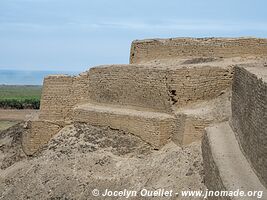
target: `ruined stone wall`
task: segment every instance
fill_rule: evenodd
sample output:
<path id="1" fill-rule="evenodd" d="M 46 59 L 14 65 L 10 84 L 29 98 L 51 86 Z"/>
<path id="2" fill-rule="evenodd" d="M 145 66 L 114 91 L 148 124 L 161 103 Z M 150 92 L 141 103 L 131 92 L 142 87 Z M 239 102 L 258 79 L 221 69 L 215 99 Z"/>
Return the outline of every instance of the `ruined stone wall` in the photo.
<path id="1" fill-rule="evenodd" d="M 92 68 L 89 73 L 90 90 L 89 94 L 89 98 L 91 101 L 105 104 L 109 104 L 140 107 L 141 108 L 164 112 L 172 112 L 172 106 L 174 105 L 180 107 L 192 102 L 200 100 L 205 100 L 213 98 L 219 95 L 224 90 L 230 87 L 232 79 L 232 68 L 225 68 L 205 66 L 193 67 L 184 67 L 172 69 L 164 68 L 157 68 L 152 66 L 140 65 L 113 65 L 109 66 Z"/>
<path id="2" fill-rule="evenodd" d="M 231 67 L 227 68 L 208 66 L 209 65 L 201 67 L 185 67 L 178 69 L 172 70 L 168 70 L 167 74 L 167 78 L 168 90 L 170 91 L 172 100 L 172 104 L 178 107 L 181 107 L 187 104 L 195 102 L 201 100 L 208 100 L 216 97 L 220 95 L 223 91 L 231 86 L 233 73 Z"/>
<path id="3" fill-rule="evenodd" d="M 27 126 L 22 136 L 22 143 L 23 151 L 28 155 L 32 155 L 35 153 L 46 144 L 47 144 L 52 137 L 57 133 L 59 132 L 62 127 L 61 125 L 56 124 L 52 122 L 44 121 L 29 121 L 28 123 L 27 121 Z"/>
<path id="4" fill-rule="evenodd" d="M 66 121 L 72 119 L 72 110 L 73 106 L 79 103 L 83 103 L 88 101 L 88 87 L 89 89 L 88 80 L 88 76 L 87 72 L 82 74 L 74 77 L 62 75 L 55 75 L 46 77 L 44 80 L 40 110 L 40 120 L 61 121 Z"/>
<path id="5" fill-rule="evenodd" d="M 145 141 L 150 144 L 155 148 L 158 149 L 167 143 L 171 139 L 172 135 L 176 135 L 178 130 L 177 123 L 177 119 L 172 115 L 162 113 L 147 111 L 138 111 L 134 109 L 97 105 L 95 104 L 85 104 L 74 109 L 74 121 L 79 122 L 83 122 L 88 123 L 92 125 L 99 126 L 108 126 L 114 129 L 122 130 L 138 136 Z"/>
<path id="6" fill-rule="evenodd" d="M 75 76 L 73 77 L 72 94 L 72 100 L 73 104 L 78 104 L 87 103 L 89 100 L 89 89 L 90 87 L 88 77 L 88 72 L 85 72 L 77 76 Z"/>
<path id="7" fill-rule="evenodd" d="M 153 60 L 164 59 L 180 58 L 193 57 L 223 57 L 227 58 L 230 57 L 263 56 L 267 55 L 267 39 L 245 38 L 181 38 L 174 38 L 172 39 L 161 39 L 143 40 L 139 40 L 133 41 L 131 48 L 130 63 L 140 63 L 149 61 Z"/>
<path id="8" fill-rule="evenodd" d="M 241 66 L 236 66 L 234 69 L 233 89 L 232 102 L 232 126 L 236 133 L 241 146 L 244 153 L 248 159 L 265 186 L 267 186 L 267 148 L 266 150 L 267 142 L 267 72 L 267 68 L 262 66 L 251 66 L 243 65 Z"/>
<path id="9" fill-rule="evenodd" d="M 89 123 L 93 125 L 105 126 L 126 131 L 138 136 L 156 148 L 159 148 L 170 140 L 172 140 L 179 145 L 187 144 L 200 139 L 204 129 L 212 121 L 180 113 L 174 113 L 180 108 L 199 101 L 214 99 L 222 94 L 227 89 L 232 85 L 233 70 L 230 62 L 224 63 L 222 58 L 243 57 L 261 57 L 267 55 L 267 39 L 241 38 L 236 39 L 214 38 L 199 39 L 185 38 L 175 38 L 177 39 L 133 41 L 131 49 L 130 65 L 110 65 L 91 68 L 90 70 L 77 76 L 56 75 L 46 77 L 44 81 L 41 103 L 39 121 L 30 121 L 23 137 L 23 147 L 25 152 L 31 155 L 48 142 L 53 135 L 57 133 L 66 124 L 73 121 Z M 266 184 L 267 180 L 266 157 L 266 124 L 266 83 L 261 80 L 254 74 L 237 66 L 233 89 L 234 93 L 232 107 L 233 113 L 233 126 L 237 131 L 241 146 L 257 172 Z M 245 59 L 238 58 L 238 62 Z"/>
<path id="10" fill-rule="evenodd" d="M 69 113 L 73 103 L 73 99 L 72 90 L 73 78 L 70 76 L 60 75 L 56 75 L 54 76 L 49 76 L 44 79 L 43 89 L 42 93 L 40 109 L 40 117 L 39 115 L 40 120 L 61 121 L 63 121 L 68 118 Z"/>
<path id="11" fill-rule="evenodd" d="M 193 67 L 180 67 L 171 69 L 142 65 L 111 65 L 106 66 L 91 68 L 90 71 L 74 77 L 68 76 L 49 76 L 45 78 L 41 103 L 40 119 L 55 121 L 64 121 L 72 119 L 72 110 L 75 105 L 85 103 L 92 102 L 111 105 L 117 105 L 139 109 L 170 113 L 174 112 L 172 106 L 180 107 L 199 100 L 205 100 L 213 98 L 219 95 L 225 89 L 230 87 L 232 76 L 232 72 L 231 68 L 225 68 L 205 66 Z"/>
<path id="12" fill-rule="evenodd" d="M 205 127 L 207 127 L 212 122 L 210 120 L 206 120 L 199 118 L 191 116 L 185 115 L 187 114 L 180 114 L 176 115 L 178 123 L 178 134 L 174 135 L 173 135 L 172 139 L 176 144 L 183 145 L 187 145 L 195 141 L 199 141 L 202 139 Z"/>
<path id="13" fill-rule="evenodd" d="M 158 111 L 167 112 L 171 112 L 171 106 L 170 99 L 166 82 L 166 72 L 163 70 L 140 66 L 134 65 L 113 65 L 111 66 L 107 66 L 91 68 L 89 74 L 90 93 L 89 91 L 90 101 L 98 103 L 137 107 L 147 109 Z"/>

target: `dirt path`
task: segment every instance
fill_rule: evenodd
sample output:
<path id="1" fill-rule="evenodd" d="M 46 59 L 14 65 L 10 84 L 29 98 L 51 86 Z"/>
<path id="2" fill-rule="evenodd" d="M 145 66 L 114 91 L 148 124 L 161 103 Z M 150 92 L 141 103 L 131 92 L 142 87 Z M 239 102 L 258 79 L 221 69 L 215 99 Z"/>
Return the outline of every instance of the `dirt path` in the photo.
<path id="1" fill-rule="evenodd" d="M 13 121 L 4 121 L 0 120 L 0 131 L 7 129 L 11 127 L 17 123 L 19 122 Z"/>
<path id="2" fill-rule="evenodd" d="M 0 109 L 0 120 L 11 121 L 23 121 L 30 117 L 38 114 L 39 110 L 27 109 L 20 110 L 14 109 Z"/>

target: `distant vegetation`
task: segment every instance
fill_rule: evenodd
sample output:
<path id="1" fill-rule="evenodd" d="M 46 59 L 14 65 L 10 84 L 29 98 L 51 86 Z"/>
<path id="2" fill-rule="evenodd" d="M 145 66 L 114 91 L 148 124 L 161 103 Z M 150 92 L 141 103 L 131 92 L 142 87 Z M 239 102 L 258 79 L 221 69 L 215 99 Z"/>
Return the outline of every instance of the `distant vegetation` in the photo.
<path id="1" fill-rule="evenodd" d="M 42 86 L 31 86 L 25 85 L 27 86 L 13 85 L 15 86 L 7 85 L 0 85 L 0 108 L 9 109 L 39 109 L 40 105 L 40 101 Z"/>

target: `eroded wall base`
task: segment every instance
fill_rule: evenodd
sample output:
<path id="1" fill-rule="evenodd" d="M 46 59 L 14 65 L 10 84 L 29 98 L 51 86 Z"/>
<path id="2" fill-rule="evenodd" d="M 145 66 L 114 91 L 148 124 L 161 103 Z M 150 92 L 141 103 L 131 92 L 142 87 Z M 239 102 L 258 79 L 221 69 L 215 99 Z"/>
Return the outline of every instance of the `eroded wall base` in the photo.
<path id="1" fill-rule="evenodd" d="M 23 151 L 24 151 L 26 155 L 32 155 L 35 153 L 46 144 L 48 143 L 53 136 L 61 130 L 63 126 L 55 123 L 56 122 L 42 121 L 28 121 L 26 125 L 25 130 L 22 137 L 22 143 Z"/>
<path id="2" fill-rule="evenodd" d="M 170 114 L 156 112 L 146 111 L 140 111 L 133 109 L 117 107 L 107 106 L 92 104 L 85 104 L 80 106 L 79 106 L 74 109 L 74 121 L 87 123 L 98 126 L 108 126 L 114 129 L 122 130 L 133 134 L 139 137 L 157 149 L 164 145 L 171 139 L 172 135 L 177 134 L 178 126 L 177 128 L 178 122 L 177 124 L 178 119 L 173 115 L 168 115 Z"/>

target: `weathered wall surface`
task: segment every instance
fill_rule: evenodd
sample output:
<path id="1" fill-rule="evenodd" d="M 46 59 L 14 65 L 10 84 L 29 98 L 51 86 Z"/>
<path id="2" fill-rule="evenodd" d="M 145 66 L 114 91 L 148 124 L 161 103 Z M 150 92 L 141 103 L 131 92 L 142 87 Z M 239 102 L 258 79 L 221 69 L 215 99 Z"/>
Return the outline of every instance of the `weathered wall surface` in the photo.
<path id="1" fill-rule="evenodd" d="M 155 148 L 159 148 L 167 143 L 171 139 L 172 135 L 177 134 L 178 127 L 177 126 L 177 119 L 172 115 L 167 114 L 163 113 L 154 112 L 138 111 L 133 109 L 129 109 L 125 108 L 105 106 L 93 104 L 84 104 L 86 105 L 79 106 L 74 109 L 74 121 L 88 123 L 92 125 L 103 126 L 108 126 L 114 129 L 122 130 L 133 134 L 140 137 L 145 141 L 149 143 Z"/>
<path id="2" fill-rule="evenodd" d="M 43 89 L 42 93 L 40 109 L 40 117 L 39 115 L 40 120 L 62 121 L 63 121 L 68 118 L 69 113 L 73 103 L 73 99 L 72 90 L 73 78 L 70 76 L 60 75 L 56 75 L 54 76 L 49 76 L 44 79 Z"/>
<path id="3" fill-rule="evenodd" d="M 214 155 L 212 154 L 211 145 L 210 146 L 211 141 L 209 139 L 208 134 L 206 131 L 202 140 L 202 148 L 203 162 L 203 166 L 205 175 L 204 178 L 204 182 L 207 187 L 209 190 L 210 191 L 227 191 L 226 187 L 224 186 L 223 181 L 220 174 L 218 167 L 214 159 Z M 229 200 L 232 198 L 228 197 L 210 197 L 207 199 L 212 200 Z"/>
<path id="4" fill-rule="evenodd" d="M 83 103 L 88 102 L 88 90 L 89 87 L 88 82 L 88 76 L 87 72 L 82 74 L 74 77 L 62 75 L 55 75 L 46 77 L 44 80 L 40 110 L 40 120 L 62 121 L 71 120 L 72 118 L 72 110 L 73 106 L 79 103 Z"/>
<path id="5" fill-rule="evenodd" d="M 62 126 L 51 122 L 45 121 L 29 121 L 27 124 L 26 130 L 24 132 L 22 138 L 22 143 L 23 151 L 28 155 L 32 155 L 35 153 L 46 144 L 49 142 L 49 141 L 55 134 L 59 132 L 62 127 Z"/>
<path id="6" fill-rule="evenodd" d="M 85 72 L 77 76 L 75 76 L 73 77 L 72 94 L 72 100 L 73 104 L 78 104 L 87 103 L 89 100 L 89 89 L 90 87 L 88 77 L 88 72 Z"/>
<path id="7" fill-rule="evenodd" d="M 109 107 L 116 106 L 125 109 L 129 109 L 146 112 L 159 112 L 174 115 L 175 110 L 199 101 L 208 100 L 218 97 L 223 91 L 232 85 L 233 71 L 229 63 L 223 64 L 223 59 L 214 60 L 214 57 L 259 56 L 267 55 L 267 39 L 242 38 L 236 39 L 210 38 L 204 39 L 176 38 L 178 39 L 134 41 L 132 45 L 131 56 L 131 62 L 136 64 L 124 65 L 112 65 L 95 67 L 84 73 L 74 77 L 68 76 L 49 76 L 45 78 L 41 103 L 40 120 L 45 120 L 57 122 L 57 123 L 75 120 L 82 120 L 87 117 L 83 112 L 77 116 L 77 110 L 73 110 L 75 106 L 88 103 Z M 201 137 L 204 128 L 210 121 L 192 117 L 176 122 L 182 126 L 177 130 L 178 132 L 175 139 L 180 144 L 189 143 Z M 103 124 L 107 124 L 112 121 L 112 125 L 124 120 L 121 116 L 113 115 L 109 114 L 109 118 L 105 115 L 104 119 L 98 117 L 104 113 L 97 113 L 94 111 L 89 114 L 94 116 Z M 156 59 L 189 58 L 193 58 L 186 62 L 173 62 L 167 63 L 161 62 L 157 65 L 153 62 L 147 62 Z M 131 118 L 135 123 L 144 126 L 145 132 L 148 127 L 146 118 Z M 130 119 L 126 122 L 119 128 L 128 128 Z M 140 129 L 135 129 L 132 123 L 132 128 L 138 136 Z M 159 128 L 165 126 L 152 125 L 150 126 Z M 208 58 L 198 59 L 201 57 L 209 57 Z M 198 65 L 200 61 L 205 63 Z M 92 121 L 91 117 L 87 122 Z M 126 114 L 122 116 L 127 118 Z M 140 122 L 141 119 L 145 121 Z"/>
<path id="8" fill-rule="evenodd" d="M 134 106 L 146 109 L 171 113 L 173 105 L 180 107 L 199 100 L 205 100 L 213 98 L 219 95 L 224 90 L 230 87 L 232 79 L 232 68 L 210 67 L 211 66 L 185 67 L 171 69 L 165 68 L 157 68 L 152 66 L 140 65 L 111 65 L 113 66 L 108 66 L 92 68 L 89 73 L 90 90 L 89 94 L 89 98 L 91 101 L 105 104 L 110 104 L 128 106 Z"/>
<path id="9" fill-rule="evenodd" d="M 240 196 L 233 196 L 223 195 L 219 197 L 216 196 L 212 197 L 208 197 L 208 199 L 216 200 L 227 199 L 237 200 L 244 199 L 260 199 L 258 198 L 266 199 L 265 195 L 267 191 L 256 175 L 251 168 L 249 163 L 243 154 L 237 141 L 235 135 L 228 122 L 221 122 L 223 123 L 214 124 L 209 127 L 205 129 L 205 133 L 204 137 L 202 141 L 202 150 L 204 169 L 204 181 L 209 191 L 232 191 L 241 190 L 245 192 L 245 195 L 249 191 L 262 191 L 262 195 L 252 196 L 244 198 Z"/>
<path id="10" fill-rule="evenodd" d="M 189 57 L 226 57 L 259 56 L 267 56 L 267 39 L 247 38 L 182 38 L 174 38 L 172 39 L 165 39 L 139 40 L 133 41 L 131 48 L 130 63 L 140 63 L 160 59 L 182 58 Z"/>
<path id="11" fill-rule="evenodd" d="M 149 67 L 133 65 L 110 65 L 112 66 L 107 66 L 92 68 L 90 69 L 89 78 L 90 89 L 89 95 L 91 101 L 106 104 L 121 105 L 126 106 L 130 106 L 157 111 L 167 112 L 171 112 L 171 104 L 167 86 L 166 81 L 166 70 L 154 69 Z"/>
<path id="12" fill-rule="evenodd" d="M 237 133 L 237 137 L 244 152 L 244 153 L 252 165 L 265 186 L 267 186 L 267 139 L 267 68 L 262 66 L 261 67 L 257 66 L 251 67 L 245 65 L 241 66 L 236 66 L 234 69 L 233 89 L 232 102 L 232 126 L 236 133 Z"/>
<path id="13" fill-rule="evenodd" d="M 212 122 L 211 121 L 191 116 L 185 115 L 186 114 L 181 114 L 176 117 L 180 120 L 179 129 L 180 133 L 176 135 L 177 139 L 175 140 L 180 140 L 180 142 L 179 143 L 183 145 L 187 145 L 195 141 L 199 141 L 202 139 L 204 132 L 205 127 L 210 126 L 208 125 Z"/>
<path id="14" fill-rule="evenodd" d="M 169 69 L 143 65 L 112 65 L 92 68 L 90 71 L 74 77 L 61 75 L 59 76 L 49 76 L 45 78 L 41 102 L 40 116 L 40 120 L 61 121 L 65 121 L 72 120 L 74 105 L 92 102 L 109 105 L 115 105 L 132 108 L 139 110 L 147 110 L 168 113 L 173 113 L 173 107 L 181 107 L 196 101 L 212 99 L 221 94 L 222 91 L 230 87 L 232 79 L 232 68 L 226 68 L 206 66 L 192 67 L 181 67 Z"/>
<path id="15" fill-rule="evenodd" d="M 233 73 L 231 67 L 227 68 L 216 67 L 212 67 L 207 65 L 202 67 L 184 67 L 179 69 L 173 70 L 168 70 L 167 74 L 167 78 L 168 90 L 171 92 L 172 104 L 178 107 L 181 107 L 187 104 L 201 100 L 208 100 L 216 97 L 221 94 L 221 92 L 231 86 Z"/>

